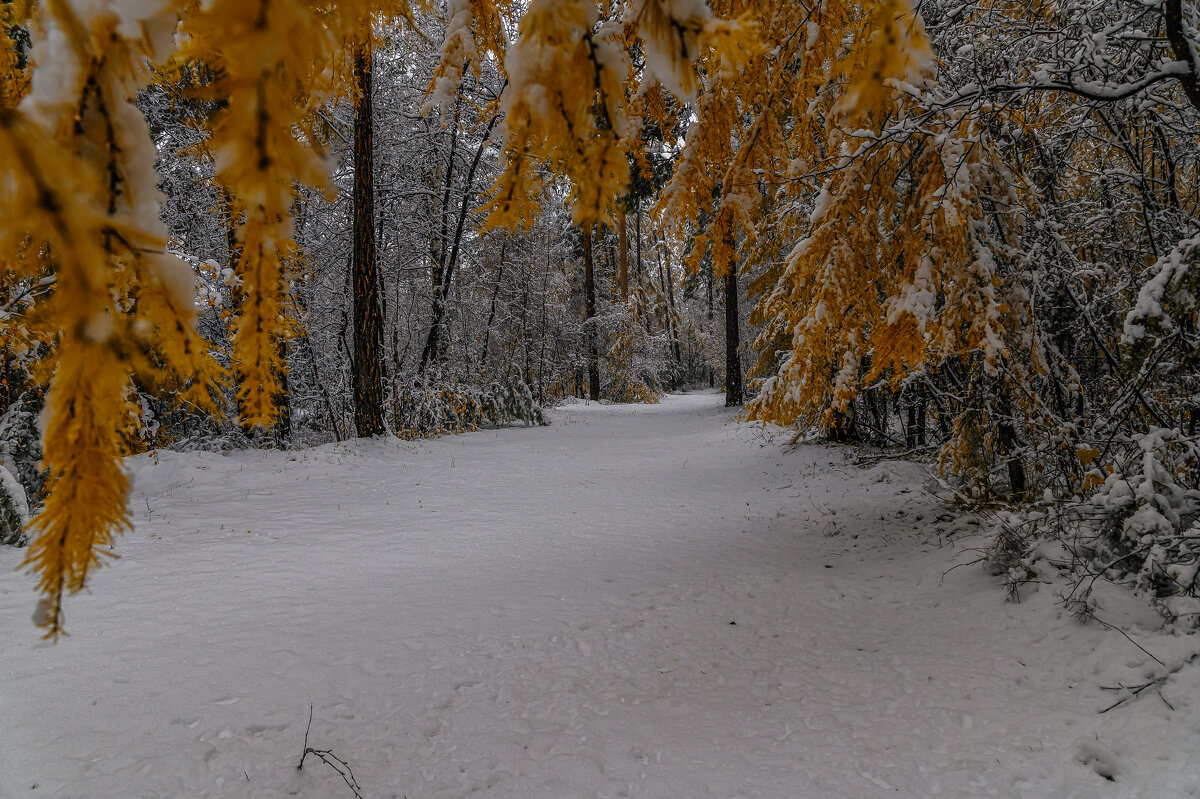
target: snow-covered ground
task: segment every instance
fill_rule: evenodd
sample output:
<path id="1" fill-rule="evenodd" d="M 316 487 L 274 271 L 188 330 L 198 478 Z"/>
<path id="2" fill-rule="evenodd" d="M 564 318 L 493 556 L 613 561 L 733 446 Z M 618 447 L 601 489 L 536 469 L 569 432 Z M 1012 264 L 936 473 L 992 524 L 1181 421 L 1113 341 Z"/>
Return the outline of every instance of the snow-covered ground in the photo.
<path id="1" fill-rule="evenodd" d="M 1078 622 L 1055 607 L 1050 587 L 1015 605 L 979 566 L 958 567 L 984 539 L 920 488 L 925 476 L 916 466 L 889 464 L 859 470 L 842 450 L 821 446 L 788 448 L 756 427 L 735 424 L 716 393 L 669 397 L 653 407 L 574 405 L 552 413 L 552 427 L 490 431 L 419 443 L 379 440 L 326 446 L 300 453 L 172 454 L 134 461 L 136 530 L 119 541 L 120 558 L 66 607 L 69 636 L 56 645 L 40 642 L 29 620 L 35 600 L 16 551 L 0 551 L 0 794 L 5 799 L 167 797 L 351 797 L 341 777 L 312 757 L 297 771 L 311 705 L 309 745 L 348 760 L 365 797 L 561 799 L 584 797 L 868 799 L 872 797 L 1200 797 L 1200 663 L 1185 668 L 1156 693 L 1100 715 L 1115 697 L 1100 686 L 1141 683 L 1162 668 L 1117 632 Z M 1134 626 L 1127 631 L 1168 665 L 1200 648 L 1198 636 L 1171 636 Z"/>

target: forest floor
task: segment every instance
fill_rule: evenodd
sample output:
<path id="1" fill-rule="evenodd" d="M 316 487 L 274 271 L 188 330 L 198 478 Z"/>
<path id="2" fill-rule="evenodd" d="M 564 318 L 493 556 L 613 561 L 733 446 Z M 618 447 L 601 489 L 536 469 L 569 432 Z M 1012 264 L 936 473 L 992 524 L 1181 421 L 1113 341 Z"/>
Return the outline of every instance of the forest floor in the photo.
<path id="1" fill-rule="evenodd" d="M 1102 686 L 1141 684 L 1164 669 L 1118 632 L 1070 617 L 1047 584 L 1017 604 L 974 560 L 987 532 L 922 489 L 927 473 L 911 463 L 858 468 L 847 450 L 824 446 L 785 447 L 786 437 L 735 422 L 716 393 L 670 396 L 658 406 L 570 405 L 551 413 L 552 426 L 488 431 L 424 442 L 356 441 L 292 453 L 161 454 L 133 459 L 135 529 L 118 541 L 119 558 L 66 606 L 68 636 L 55 645 L 40 641 L 29 620 L 35 599 L 16 550 L 0 551 L 0 792 L 4 799 L 238 797 L 336 799 L 354 794 L 334 771 L 311 755 L 297 772 L 312 708 L 308 745 L 347 760 L 364 797 L 562 799 L 578 797 L 848 799 L 883 797 L 1200 797 L 1200 663 L 1185 667 L 1162 686 L 1104 714 L 1118 696 Z M 1200 648 L 1200 637 L 1162 633 L 1140 600 L 1110 593 L 1108 617 L 1169 667 Z"/>

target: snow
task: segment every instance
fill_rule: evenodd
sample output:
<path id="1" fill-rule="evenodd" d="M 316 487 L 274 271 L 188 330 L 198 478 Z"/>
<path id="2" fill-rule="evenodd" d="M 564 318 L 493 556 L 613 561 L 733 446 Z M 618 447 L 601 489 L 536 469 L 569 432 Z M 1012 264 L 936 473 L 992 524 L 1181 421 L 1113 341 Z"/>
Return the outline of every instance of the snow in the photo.
<path id="1" fill-rule="evenodd" d="M 652 86 L 657 80 L 665 90 L 684 102 L 694 100 L 696 84 L 692 61 L 700 50 L 704 34 L 713 21 L 712 12 L 703 0 L 655 0 L 632 4 L 627 13 L 627 19 L 637 21 L 642 42 L 647 74 L 643 78 L 643 86 Z"/>
<path id="2" fill-rule="evenodd" d="M 339 775 L 312 758 L 297 772 L 311 703 L 309 745 L 346 759 L 366 797 L 758 797 L 844 799 L 883 797 L 1200 797 L 1195 754 L 1200 744 L 1200 667 L 1184 664 L 1162 687 L 1101 715 L 1117 697 L 1100 686 L 1134 686 L 1163 674 L 1161 667 L 1117 632 L 1061 613 L 1048 585 L 1011 605 L 998 583 L 970 561 L 984 531 L 922 490 L 927 473 L 905 462 L 858 469 L 846 451 L 826 446 L 789 447 L 769 429 L 735 423 L 716 392 L 669 396 L 658 407 L 572 404 L 552 413 L 551 427 L 504 429 L 416 443 L 380 439 L 331 445 L 297 453 L 174 454 L 135 458 L 134 530 L 117 542 L 121 557 L 65 608 L 69 637 L 54 645 L 39 641 L 28 620 L 35 602 L 17 550 L 0 551 L 0 797 L 350 797 Z M 1167 664 L 1181 664 L 1200 647 L 1195 637 L 1151 631 L 1143 602 L 1116 590 L 1099 593 L 1097 612 Z"/>
<path id="3" fill-rule="evenodd" d="M 468 0 L 448 0 L 446 11 L 446 31 L 443 39 L 442 54 L 439 67 L 440 73 L 435 77 L 432 89 L 428 94 L 421 108 L 423 114 L 431 114 L 436 108 L 441 110 L 441 125 L 445 127 L 448 108 L 452 107 L 462 82 L 463 70 L 468 63 L 478 65 L 480 59 L 472 28 L 474 21 L 473 8 Z"/>
<path id="4" fill-rule="evenodd" d="M 1163 303 L 1168 299 L 1168 292 L 1178 284 L 1192 266 L 1192 262 L 1200 245 L 1200 237 L 1191 237 L 1180 242 L 1154 265 L 1155 275 L 1139 289 L 1137 300 L 1125 317 L 1123 343 L 1130 344 L 1145 337 L 1150 320 L 1156 321 L 1170 329 L 1174 322 L 1164 314 Z"/>
<path id="5" fill-rule="evenodd" d="M 18 517 L 23 525 L 29 518 L 29 509 L 25 491 L 22 485 L 4 465 L 0 462 L 0 486 L 11 500 Z"/>

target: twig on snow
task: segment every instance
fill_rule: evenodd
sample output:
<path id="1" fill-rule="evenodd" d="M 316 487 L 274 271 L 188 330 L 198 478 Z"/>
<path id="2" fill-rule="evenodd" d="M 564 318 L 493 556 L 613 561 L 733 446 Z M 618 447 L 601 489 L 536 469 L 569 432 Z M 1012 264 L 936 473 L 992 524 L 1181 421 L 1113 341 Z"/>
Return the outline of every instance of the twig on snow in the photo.
<path id="1" fill-rule="evenodd" d="M 1161 688 L 1172 676 L 1180 671 L 1187 665 L 1200 660 L 1200 650 L 1180 661 L 1174 666 L 1155 678 L 1144 683 L 1134 686 L 1119 685 L 1115 686 L 1100 686 L 1105 690 L 1122 692 L 1123 694 L 1117 701 L 1098 712 L 1103 714 L 1139 697 L 1143 693 L 1152 688 Z M 1157 694 L 1167 706 L 1174 711 L 1174 707 L 1162 696 L 1161 691 Z"/>
<path id="2" fill-rule="evenodd" d="M 306 758 L 310 753 L 335 771 L 343 780 L 352 791 L 355 799 L 364 799 L 361 786 L 357 783 L 349 763 L 336 755 L 330 749 L 322 750 L 316 749 L 307 745 L 313 717 L 313 706 L 310 702 L 310 712 L 304 740 L 304 749 L 300 760 L 297 766 L 297 770 L 302 770 Z"/>
<path id="3" fill-rule="evenodd" d="M 1131 637 L 1130 635 L 1120 628 L 1105 621 L 1096 616 L 1094 612 L 1090 612 L 1089 616 L 1106 628 L 1118 632 L 1137 648 L 1160 665 L 1166 668 L 1166 663 L 1148 650 Z"/>

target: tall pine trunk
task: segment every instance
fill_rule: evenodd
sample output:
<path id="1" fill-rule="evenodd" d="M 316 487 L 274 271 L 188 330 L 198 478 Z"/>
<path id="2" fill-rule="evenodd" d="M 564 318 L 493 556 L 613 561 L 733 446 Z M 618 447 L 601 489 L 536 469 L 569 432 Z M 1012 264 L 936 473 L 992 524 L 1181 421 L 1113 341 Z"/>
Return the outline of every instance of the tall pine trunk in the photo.
<path id="1" fill-rule="evenodd" d="M 499 258 L 499 265 L 495 280 L 491 297 L 489 313 L 483 336 L 479 362 L 482 370 L 486 367 L 490 340 L 490 335 L 496 315 L 498 298 L 505 267 L 505 260 L 508 241 L 506 237 L 502 243 Z"/>
<path id="2" fill-rule="evenodd" d="M 592 235 L 591 226 L 587 225 L 582 232 L 582 237 L 585 273 L 584 289 L 585 295 L 586 335 L 587 339 L 588 359 L 589 398 L 594 401 L 598 401 L 600 397 L 600 380 L 598 348 L 596 340 L 595 319 L 596 313 Z"/>
<path id="3" fill-rule="evenodd" d="M 280 391 L 276 398 L 276 404 L 279 414 L 272 431 L 273 437 L 281 447 L 286 447 L 291 436 L 292 430 L 292 399 L 289 384 L 289 374 L 287 368 L 287 341 L 282 339 L 277 342 L 277 350 L 280 361 L 284 365 L 280 377 Z"/>
<path id="4" fill-rule="evenodd" d="M 739 351 L 740 339 L 740 325 L 738 301 L 737 270 L 735 263 L 729 263 L 724 279 L 725 300 L 726 366 L 726 407 L 743 405 L 744 397 L 743 382 Z"/>
<path id="5" fill-rule="evenodd" d="M 619 250 L 618 258 L 619 264 L 619 284 L 621 301 L 627 304 L 629 297 L 629 267 L 626 211 L 622 209 L 618 214 Z"/>
<path id="6" fill-rule="evenodd" d="M 656 252 L 658 259 L 660 282 L 667 297 L 668 303 L 666 314 L 668 336 L 670 341 L 675 363 L 674 375 L 672 379 L 672 387 L 677 388 L 681 385 L 683 373 L 682 368 L 683 364 L 681 347 L 678 330 L 674 323 L 674 318 L 676 310 L 673 288 L 674 279 L 671 271 L 670 254 L 666 252 L 666 246 L 665 237 L 659 237 Z"/>
<path id="7" fill-rule="evenodd" d="M 635 280 L 640 284 L 643 272 L 642 241 L 642 232 L 640 198 L 636 206 L 635 225 L 635 248 L 636 252 L 635 269 Z"/>
<path id="8" fill-rule="evenodd" d="M 358 93 L 355 104 L 354 154 L 353 235 L 354 239 L 352 269 L 354 325 L 354 353 L 352 373 L 356 430 L 360 438 L 384 433 L 382 380 L 380 370 L 382 351 L 382 318 L 380 308 L 375 244 L 371 75 L 371 54 L 367 45 L 361 45 L 355 55 L 355 71 Z"/>
<path id="9" fill-rule="evenodd" d="M 707 318 L 710 323 L 714 321 L 714 309 L 715 305 L 714 294 L 714 288 L 716 280 L 715 272 L 711 257 L 705 260 L 705 272 L 707 287 Z M 711 366 L 706 364 L 708 375 L 709 388 L 715 387 L 715 379 L 714 370 Z"/>
<path id="10" fill-rule="evenodd" d="M 457 263 L 464 235 L 466 221 L 473 195 L 473 181 L 493 128 L 500 116 L 493 115 L 484 129 L 471 164 L 465 177 L 457 220 L 452 239 L 448 242 L 444 242 L 434 270 L 434 292 L 432 316 L 418 371 L 421 376 L 438 361 L 441 347 L 440 339 L 445 315 Z M 447 172 L 446 190 L 443 201 L 443 239 L 447 236 L 446 223 L 451 185 L 451 178 L 458 138 L 456 133 L 453 140 Z"/>
<path id="11" fill-rule="evenodd" d="M 446 292 L 449 277 L 447 273 L 449 207 L 458 147 L 461 99 L 456 100 L 453 126 L 451 130 L 450 147 L 443 177 L 443 188 L 439 214 L 440 220 L 438 236 L 431 249 L 432 305 L 431 321 L 418 369 L 418 375 L 424 375 L 428 367 L 440 358 L 440 331 L 445 308 Z"/>

